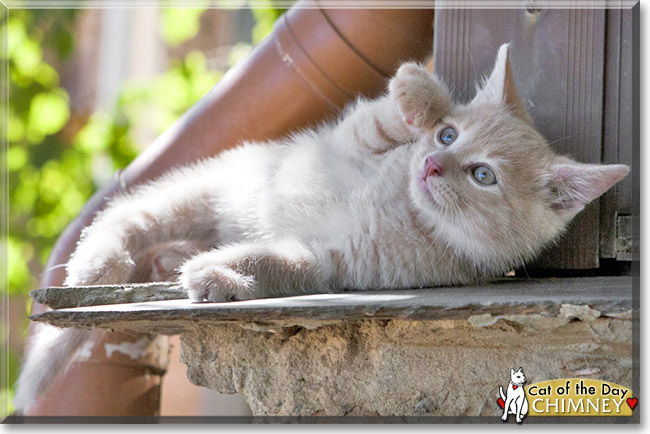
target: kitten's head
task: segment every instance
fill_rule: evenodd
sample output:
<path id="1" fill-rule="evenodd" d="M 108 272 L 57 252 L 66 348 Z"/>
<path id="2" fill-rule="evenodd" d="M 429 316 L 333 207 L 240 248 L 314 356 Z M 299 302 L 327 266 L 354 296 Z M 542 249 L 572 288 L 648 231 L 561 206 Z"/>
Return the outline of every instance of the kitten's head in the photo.
<path id="1" fill-rule="evenodd" d="M 626 165 L 600 165 L 582 164 L 554 153 L 546 141 L 534 128 L 515 87 L 508 55 L 508 45 L 503 45 L 499 50 L 494 70 L 470 104 L 451 106 L 435 127 L 423 133 L 417 144 L 411 166 L 410 192 L 422 215 L 435 227 L 436 235 L 442 238 L 459 254 L 465 255 L 485 271 L 500 272 L 532 258 L 547 244 L 563 232 L 570 220 L 590 202 L 604 193 L 630 171 Z"/>
<path id="2" fill-rule="evenodd" d="M 513 370 L 511 367 L 510 372 L 510 378 L 513 383 L 520 385 L 526 382 L 526 378 L 521 367 L 520 367 L 518 371 Z"/>

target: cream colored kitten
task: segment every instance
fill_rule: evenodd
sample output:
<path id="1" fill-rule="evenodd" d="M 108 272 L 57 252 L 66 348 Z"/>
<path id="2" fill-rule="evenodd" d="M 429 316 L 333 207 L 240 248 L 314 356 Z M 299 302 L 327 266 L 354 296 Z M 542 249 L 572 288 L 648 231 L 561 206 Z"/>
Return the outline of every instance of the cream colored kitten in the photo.
<path id="1" fill-rule="evenodd" d="M 454 106 L 444 85 L 416 64 L 404 64 L 391 82 L 388 95 L 373 101 L 362 100 L 347 109 L 339 122 L 296 134 L 284 140 L 258 144 L 246 143 L 215 158 L 175 171 L 114 201 L 86 230 L 67 268 L 67 285 L 107 284 L 172 276 L 178 264 L 178 277 L 192 300 L 227 301 L 344 289 L 402 288 L 472 283 L 501 274 L 534 257 L 542 247 L 558 237 L 578 211 L 629 173 L 627 165 L 584 165 L 555 154 L 532 124 L 516 91 L 508 59 L 508 45 L 501 46 L 493 73 L 471 103 Z M 63 360 L 82 340 L 79 332 L 69 330 L 61 338 L 42 338 L 28 359 L 19 381 L 15 405 L 23 410 L 64 365 Z"/>

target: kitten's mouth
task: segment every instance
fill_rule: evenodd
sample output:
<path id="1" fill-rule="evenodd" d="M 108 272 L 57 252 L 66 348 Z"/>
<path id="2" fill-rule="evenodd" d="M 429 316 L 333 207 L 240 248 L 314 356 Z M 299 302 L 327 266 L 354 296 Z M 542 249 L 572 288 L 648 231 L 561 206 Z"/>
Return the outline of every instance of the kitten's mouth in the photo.
<path id="1" fill-rule="evenodd" d="M 421 174 L 423 175 L 418 176 L 417 183 L 418 188 L 422 191 L 424 195 L 428 197 L 431 200 L 435 202 L 435 200 L 431 191 L 431 190 L 428 185 L 427 180 L 428 177 L 426 172 L 425 172 Z"/>

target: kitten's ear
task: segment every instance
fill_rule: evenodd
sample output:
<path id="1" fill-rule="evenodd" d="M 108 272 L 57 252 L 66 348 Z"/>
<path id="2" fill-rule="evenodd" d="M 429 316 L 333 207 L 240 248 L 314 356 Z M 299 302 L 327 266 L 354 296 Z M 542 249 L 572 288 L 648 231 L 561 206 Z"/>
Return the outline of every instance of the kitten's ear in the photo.
<path id="1" fill-rule="evenodd" d="M 630 170 L 629 166 L 618 164 L 606 165 L 577 163 L 569 160 L 555 164 L 551 170 L 551 179 L 547 185 L 551 198 L 551 207 L 572 217 L 579 212 L 590 202 L 600 196 L 628 174 Z"/>
<path id="2" fill-rule="evenodd" d="M 513 368 L 510 369 L 510 374 L 511 376 L 514 375 L 515 372 Z"/>
<path id="3" fill-rule="evenodd" d="M 494 68 L 490 76 L 482 88 L 478 90 L 476 96 L 471 103 L 488 103 L 505 104 L 514 115 L 524 120 L 532 125 L 532 120 L 528 114 L 516 88 L 509 57 L 509 44 L 505 43 L 499 48 Z"/>

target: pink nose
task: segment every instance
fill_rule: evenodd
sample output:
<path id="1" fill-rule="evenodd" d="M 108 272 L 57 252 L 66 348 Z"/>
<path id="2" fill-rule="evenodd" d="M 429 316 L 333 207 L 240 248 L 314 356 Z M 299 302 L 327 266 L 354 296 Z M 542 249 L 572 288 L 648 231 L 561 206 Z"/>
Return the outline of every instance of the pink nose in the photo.
<path id="1" fill-rule="evenodd" d="M 425 179 L 431 176 L 442 176 L 444 171 L 443 168 L 438 159 L 433 156 L 428 156 L 426 159 L 424 175 Z"/>

